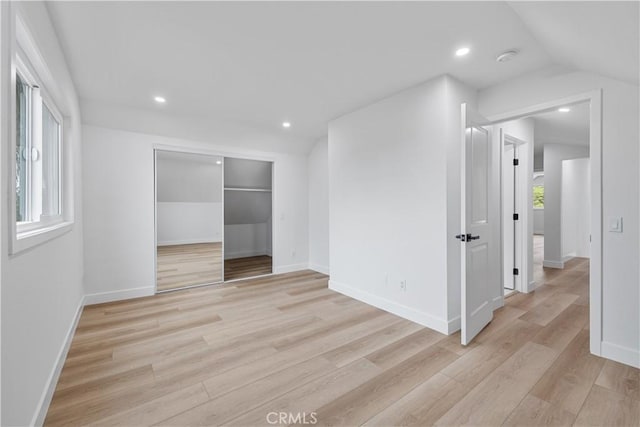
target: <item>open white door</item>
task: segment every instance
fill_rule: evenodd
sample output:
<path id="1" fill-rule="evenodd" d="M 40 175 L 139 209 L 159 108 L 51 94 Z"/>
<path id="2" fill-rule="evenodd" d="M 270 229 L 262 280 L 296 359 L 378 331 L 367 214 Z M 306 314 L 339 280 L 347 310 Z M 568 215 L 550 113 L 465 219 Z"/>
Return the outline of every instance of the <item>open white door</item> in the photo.
<path id="1" fill-rule="evenodd" d="M 461 343 L 466 346 L 493 318 L 493 306 L 490 285 L 490 250 L 497 250 L 489 247 L 490 230 L 489 211 L 489 202 L 491 161 L 490 130 L 480 125 L 488 122 L 470 110 L 466 104 L 462 104 L 462 146 L 461 189 L 461 234 L 455 237 L 461 240 Z"/>

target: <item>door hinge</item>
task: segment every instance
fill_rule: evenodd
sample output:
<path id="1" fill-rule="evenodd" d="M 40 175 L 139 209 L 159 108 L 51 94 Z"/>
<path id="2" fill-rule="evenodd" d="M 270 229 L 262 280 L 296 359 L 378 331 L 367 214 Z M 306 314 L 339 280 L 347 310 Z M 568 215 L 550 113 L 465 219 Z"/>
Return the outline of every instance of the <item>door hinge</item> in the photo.
<path id="1" fill-rule="evenodd" d="M 519 275 L 519 270 L 518 268 L 514 268 L 513 271 L 513 275 Z"/>
<path id="2" fill-rule="evenodd" d="M 513 164 L 514 166 L 518 166 L 519 164 L 519 159 L 513 159 Z"/>
<path id="3" fill-rule="evenodd" d="M 513 220 L 515 221 L 519 220 L 519 215 L 518 213 L 514 213 L 513 216 Z"/>

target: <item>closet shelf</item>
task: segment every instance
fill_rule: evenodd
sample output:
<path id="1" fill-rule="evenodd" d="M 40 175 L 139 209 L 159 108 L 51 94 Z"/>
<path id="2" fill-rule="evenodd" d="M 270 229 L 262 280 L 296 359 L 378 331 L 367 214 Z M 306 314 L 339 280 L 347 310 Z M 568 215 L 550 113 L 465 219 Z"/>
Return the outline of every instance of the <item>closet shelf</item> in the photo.
<path id="1" fill-rule="evenodd" d="M 225 187 L 224 190 L 227 191 L 234 191 L 255 192 L 272 192 L 272 190 L 271 189 L 259 188 L 251 188 L 231 187 Z"/>

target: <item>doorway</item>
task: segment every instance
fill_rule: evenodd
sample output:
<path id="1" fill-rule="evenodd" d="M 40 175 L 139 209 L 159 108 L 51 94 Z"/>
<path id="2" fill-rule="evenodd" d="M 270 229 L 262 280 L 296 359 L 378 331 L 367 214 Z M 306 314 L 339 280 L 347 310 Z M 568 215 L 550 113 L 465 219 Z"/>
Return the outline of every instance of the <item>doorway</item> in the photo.
<path id="1" fill-rule="evenodd" d="M 507 296 L 516 291 L 522 291 L 522 278 L 527 270 L 522 268 L 524 251 L 522 249 L 523 242 L 522 233 L 522 219 L 524 192 L 522 186 L 524 182 L 520 162 L 527 147 L 526 142 L 507 133 L 501 127 L 502 157 L 502 221 L 503 269 L 502 276 L 503 280 L 504 296 Z"/>
<path id="2" fill-rule="evenodd" d="M 588 170 L 589 181 L 587 187 L 590 198 L 587 209 L 590 213 L 590 265 L 588 273 L 589 283 L 589 305 L 590 349 L 593 354 L 601 355 L 602 331 L 601 327 L 602 311 L 602 174 L 601 166 L 602 146 L 602 94 L 600 90 L 581 94 L 490 117 L 482 125 L 493 126 L 494 134 L 507 123 L 522 120 L 529 120 L 534 115 L 548 113 L 562 113 L 566 109 L 583 103 L 588 106 L 588 126 L 589 132 L 586 138 L 592 167 Z M 526 175 L 523 197 L 528 206 L 519 214 L 523 239 L 527 243 L 522 245 L 525 261 L 522 266 L 527 274 L 520 273 L 522 285 L 522 292 L 532 292 L 537 285 L 533 278 L 532 262 L 533 258 L 533 208 L 532 204 L 533 196 L 532 184 L 533 174 L 533 144 L 527 144 L 527 149 L 521 152 L 520 162 Z M 500 284 L 500 295 L 504 298 L 504 277 Z M 550 234 L 549 224 L 545 222 L 545 238 Z M 503 242 L 502 227 L 499 227 L 500 241 Z M 466 283 L 462 282 L 462 294 L 464 297 Z M 548 171 L 544 170 L 546 181 L 548 178 Z M 464 257 L 462 274 L 465 274 Z M 547 244 L 545 244 L 544 253 L 548 251 Z M 504 268 L 502 268 L 500 274 L 504 275 Z M 502 150 L 497 150 L 503 155 Z M 502 188 L 502 182 L 498 188 Z M 534 141 L 532 136 L 529 140 Z M 523 155 L 526 159 L 522 160 Z"/>
<path id="3" fill-rule="evenodd" d="M 228 281 L 271 274 L 273 269 L 272 252 L 272 213 L 273 163 L 268 161 L 232 158 L 227 157 L 224 161 L 224 255 L 225 261 L 224 280 Z"/>

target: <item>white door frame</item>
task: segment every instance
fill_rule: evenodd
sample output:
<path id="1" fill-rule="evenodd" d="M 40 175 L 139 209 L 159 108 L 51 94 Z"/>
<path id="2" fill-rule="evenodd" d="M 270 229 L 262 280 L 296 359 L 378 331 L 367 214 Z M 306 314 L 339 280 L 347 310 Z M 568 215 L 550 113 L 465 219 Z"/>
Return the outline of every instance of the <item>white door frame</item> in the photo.
<path id="1" fill-rule="evenodd" d="M 602 90 L 598 89 L 586 92 L 495 115 L 488 118 L 493 123 L 509 121 L 527 117 L 537 113 L 552 111 L 560 107 L 589 101 L 590 107 L 589 141 L 591 165 L 591 232 L 590 287 L 589 291 L 590 307 L 589 319 L 590 331 L 590 353 L 600 356 L 602 352 L 601 348 L 602 340 L 602 264 L 603 242 L 602 235 L 603 231 L 602 198 Z"/>
<path id="2" fill-rule="evenodd" d="M 529 293 L 532 290 L 528 281 L 529 265 L 527 257 L 528 251 L 528 240 L 526 237 L 526 233 L 529 223 L 532 219 L 529 213 L 527 199 L 528 174 L 526 166 L 521 163 L 514 173 L 515 180 L 514 189 L 514 205 L 515 211 L 519 216 L 518 220 L 515 224 L 514 233 L 514 264 L 519 270 L 519 274 L 514 280 L 514 291 Z M 511 144 L 514 146 L 514 157 L 528 161 L 529 156 L 527 150 L 529 142 L 517 138 L 507 133 L 501 128 L 500 131 L 501 153 L 500 164 L 503 165 L 504 145 Z M 504 271 L 504 238 L 503 233 L 505 221 L 514 221 L 503 216 L 504 196 L 504 181 L 502 166 L 500 172 L 500 182 L 501 226 L 500 230 L 501 252 L 501 266 L 502 294 L 504 298 Z"/>

